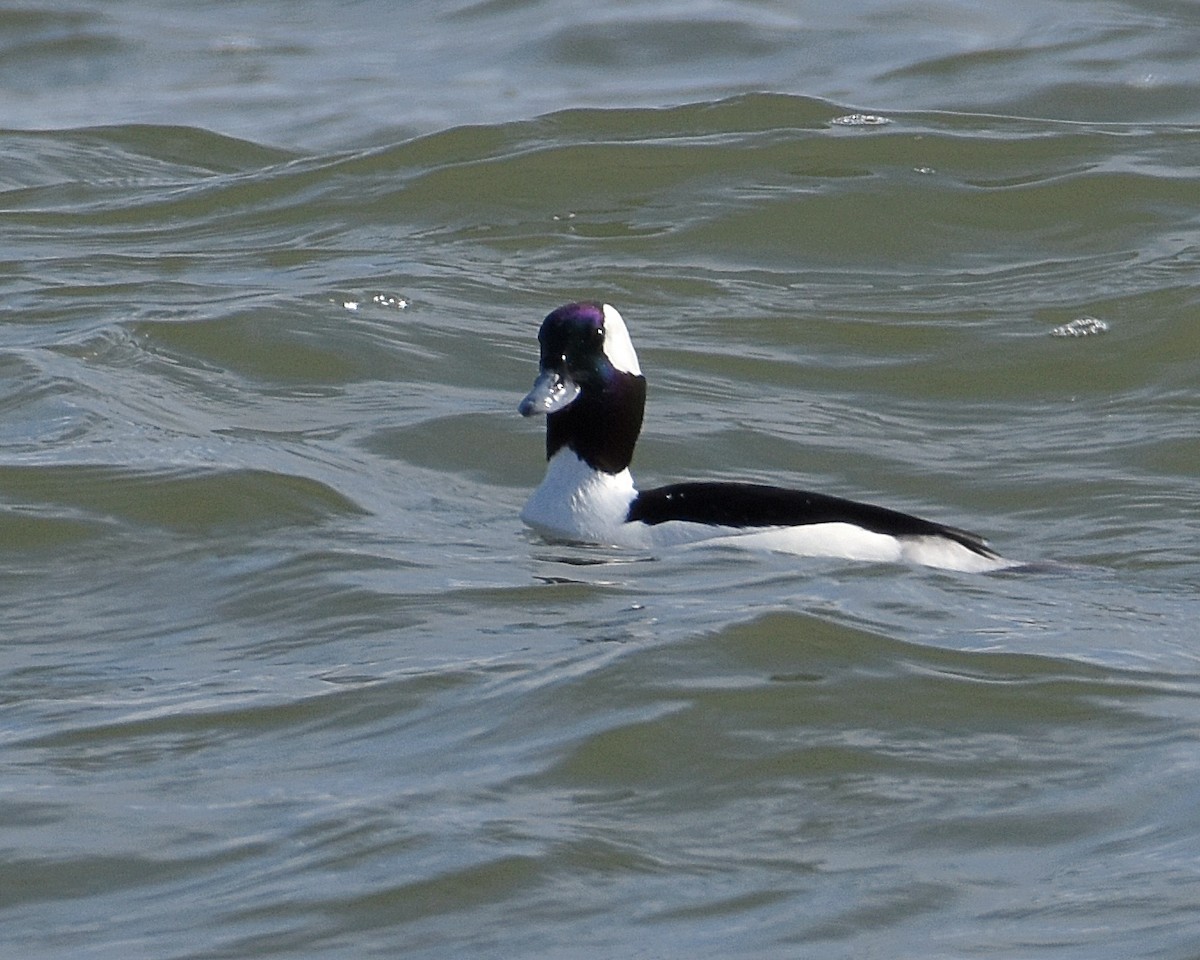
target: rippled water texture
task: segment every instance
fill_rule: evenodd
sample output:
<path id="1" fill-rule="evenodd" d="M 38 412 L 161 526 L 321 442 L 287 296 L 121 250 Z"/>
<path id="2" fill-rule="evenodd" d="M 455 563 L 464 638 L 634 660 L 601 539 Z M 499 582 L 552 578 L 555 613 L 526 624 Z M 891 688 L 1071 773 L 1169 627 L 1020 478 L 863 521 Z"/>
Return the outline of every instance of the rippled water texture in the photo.
<path id="1" fill-rule="evenodd" d="M 1195 958 L 1200 937 L 1200 664 L 1197 653 L 1200 282 L 1200 8 L 1186 2 L 733 4 L 513 2 L 469 4 L 60 4 L 0 10 L 0 591 L 5 600 L 0 670 L 0 955 L 27 958 L 706 957 Z M 537 323 L 553 306 L 580 297 L 611 299 L 626 316 L 651 384 L 647 422 L 634 469 L 647 482 L 734 477 L 840 492 L 979 531 L 1031 569 L 985 577 L 706 547 L 652 554 L 543 543 L 521 529 L 517 512 L 542 473 L 542 436 L 514 410 L 535 375 Z"/>

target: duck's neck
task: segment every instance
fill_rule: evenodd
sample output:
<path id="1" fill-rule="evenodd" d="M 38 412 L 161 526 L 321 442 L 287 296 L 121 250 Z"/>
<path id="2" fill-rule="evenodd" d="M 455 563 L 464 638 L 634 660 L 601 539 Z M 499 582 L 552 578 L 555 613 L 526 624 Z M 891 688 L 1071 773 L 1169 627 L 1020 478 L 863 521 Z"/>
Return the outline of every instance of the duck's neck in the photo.
<path id="1" fill-rule="evenodd" d="M 646 391 L 645 377 L 627 373 L 618 373 L 599 386 L 588 385 L 574 402 L 547 418 L 546 448 L 548 461 L 564 446 L 574 451 L 578 457 L 594 469 L 616 475 L 630 466 L 642 423 Z"/>

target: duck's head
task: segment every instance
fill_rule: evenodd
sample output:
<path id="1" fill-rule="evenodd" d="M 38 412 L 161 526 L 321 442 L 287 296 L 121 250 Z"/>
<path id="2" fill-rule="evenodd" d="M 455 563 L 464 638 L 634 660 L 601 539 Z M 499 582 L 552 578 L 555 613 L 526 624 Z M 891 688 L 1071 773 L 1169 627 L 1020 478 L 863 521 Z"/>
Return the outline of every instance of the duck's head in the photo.
<path id="1" fill-rule="evenodd" d="M 547 415 L 547 459 L 566 446 L 596 469 L 615 474 L 629 466 L 642 421 L 646 386 L 628 331 L 619 313 L 611 305 L 586 302 L 563 305 L 546 316 L 539 331 L 540 373 L 533 387 L 517 408 L 523 416 Z"/>

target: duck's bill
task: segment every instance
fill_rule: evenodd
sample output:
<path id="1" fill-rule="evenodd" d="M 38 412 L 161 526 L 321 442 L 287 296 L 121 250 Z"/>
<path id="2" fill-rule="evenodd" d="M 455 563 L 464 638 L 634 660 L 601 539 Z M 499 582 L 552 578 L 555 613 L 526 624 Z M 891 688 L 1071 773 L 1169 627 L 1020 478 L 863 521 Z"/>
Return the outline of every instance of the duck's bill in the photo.
<path id="1" fill-rule="evenodd" d="M 547 415 L 565 408 L 579 396 L 581 389 L 572 379 L 556 371 L 546 370 L 539 375 L 531 390 L 519 404 L 518 411 L 522 416 Z"/>

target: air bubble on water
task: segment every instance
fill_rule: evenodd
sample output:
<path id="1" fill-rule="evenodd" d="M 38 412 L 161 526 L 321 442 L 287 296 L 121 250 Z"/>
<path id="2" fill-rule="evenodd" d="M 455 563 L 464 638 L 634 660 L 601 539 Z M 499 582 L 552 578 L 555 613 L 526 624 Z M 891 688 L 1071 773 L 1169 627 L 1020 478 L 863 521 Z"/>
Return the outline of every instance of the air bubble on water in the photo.
<path id="1" fill-rule="evenodd" d="M 398 296 L 386 294 L 375 294 L 370 297 L 370 301 L 373 305 L 399 310 L 405 310 L 411 303 L 408 299 Z M 340 304 L 344 310 L 353 312 L 358 311 L 363 304 L 361 299 L 331 299 L 330 302 Z"/>
<path id="2" fill-rule="evenodd" d="M 1067 323 L 1054 328 L 1050 332 L 1052 336 L 1061 337 L 1080 337 L 1105 333 L 1109 328 L 1108 324 L 1103 320 L 1090 316 L 1082 316 Z"/>
<path id="3" fill-rule="evenodd" d="M 399 310 L 406 310 L 412 302 L 408 299 L 400 296 L 380 293 L 370 296 L 370 303 L 376 306 Z M 364 299 L 341 298 L 330 298 L 329 302 L 340 305 L 343 309 L 353 312 L 358 311 L 364 304 Z"/>
<path id="4" fill-rule="evenodd" d="M 885 125 L 893 122 L 888 118 L 881 115 L 855 113 L 836 117 L 831 120 L 831 124 L 842 126 L 872 126 Z"/>

